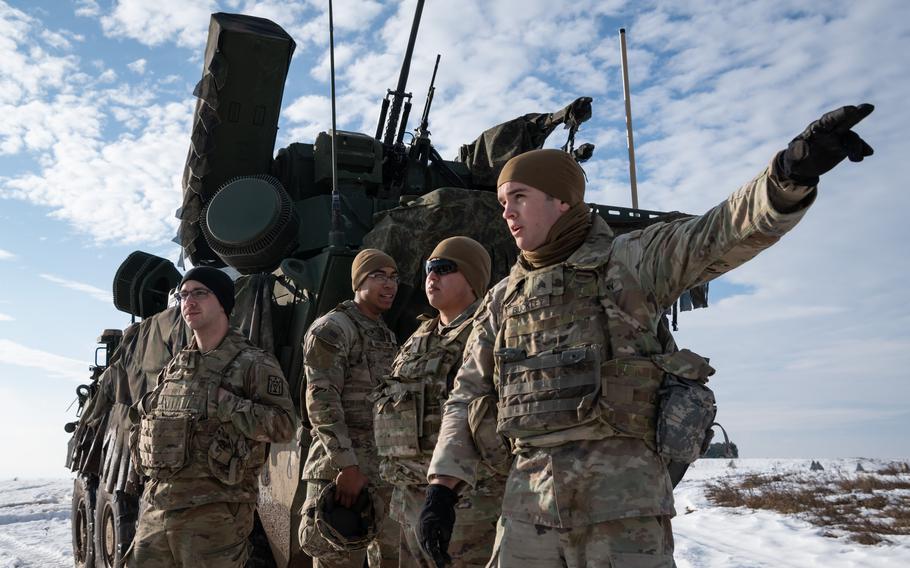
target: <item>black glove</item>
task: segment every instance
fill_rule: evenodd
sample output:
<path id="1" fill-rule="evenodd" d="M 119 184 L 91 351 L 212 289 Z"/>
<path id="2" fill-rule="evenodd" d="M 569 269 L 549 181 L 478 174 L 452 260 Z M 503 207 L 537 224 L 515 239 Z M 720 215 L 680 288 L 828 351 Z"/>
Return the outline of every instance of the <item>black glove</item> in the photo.
<path id="1" fill-rule="evenodd" d="M 452 534 L 455 521 L 455 505 L 459 498 L 455 491 L 443 485 L 437 484 L 432 484 L 427 487 L 425 504 L 420 514 L 418 527 L 420 543 L 423 550 L 433 558 L 438 568 L 442 568 L 452 561 L 447 551 Z"/>
<path id="2" fill-rule="evenodd" d="M 872 155 L 874 150 L 854 132 L 850 129 L 875 110 L 872 104 L 862 104 L 858 106 L 845 106 L 825 114 L 811 124 L 799 135 L 791 141 L 786 149 L 778 155 L 778 171 L 780 175 L 790 179 L 800 185 L 813 186 L 818 184 L 819 176 L 829 171 L 846 157 L 855 162 L 862 161 L 864 157 Z"/>

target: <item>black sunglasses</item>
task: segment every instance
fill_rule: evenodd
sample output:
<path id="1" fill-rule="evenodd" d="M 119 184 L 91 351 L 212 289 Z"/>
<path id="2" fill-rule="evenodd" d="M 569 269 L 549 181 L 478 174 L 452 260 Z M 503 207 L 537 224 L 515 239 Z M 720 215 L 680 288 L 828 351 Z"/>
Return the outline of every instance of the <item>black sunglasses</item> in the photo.
<path id="1" fill-rule="evenodd" d="M 458 271 L 458 267 L 455 262 L 447 259 L 434 259 L 426 261 L 425 270 L 427 275 L 433 272 L 440 276 Z"/>

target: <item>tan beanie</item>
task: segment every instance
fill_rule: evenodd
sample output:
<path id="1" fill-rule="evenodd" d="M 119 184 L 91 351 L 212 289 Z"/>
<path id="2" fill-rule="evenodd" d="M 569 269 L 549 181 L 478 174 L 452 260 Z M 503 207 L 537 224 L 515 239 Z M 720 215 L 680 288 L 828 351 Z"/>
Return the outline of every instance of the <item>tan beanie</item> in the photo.
<path id="1" fill-rule="evenodd" d="M 355 292 L 370 273 L 384 268 L 391 267 L 397 271 L 397 266 L 394 260 L 388 255 L 380 250 L 367 248 L 360 251 L 355 257 L 352 264 L 351 271 L 352 288 Z"/>
<path id="2" fill-rule="evenodd" d="M 428 258 L 433 259 L 437 258 L 450 260 L 456 263 L 459 269 L 471 287 L 477 298 L 482 298 L 487 290 L 491 273 L 491 259 L 486 249 L 478 242 L 468 237 L 460 236 L 454 236 L 441 241 L 435 248 Z"/>
<path id="3" fill-rule="evenodd" d="M 551 196 L 573 205 L 583 201 L 585 189 L 585 179 L 584 172 L 572 156 L 566 152 L 555 149 L 538 149 L 521 154 L 510 159 L 503 168 L 498 178 L 497 188 L 508 181 L 517 181 L 540 190 Z"/>

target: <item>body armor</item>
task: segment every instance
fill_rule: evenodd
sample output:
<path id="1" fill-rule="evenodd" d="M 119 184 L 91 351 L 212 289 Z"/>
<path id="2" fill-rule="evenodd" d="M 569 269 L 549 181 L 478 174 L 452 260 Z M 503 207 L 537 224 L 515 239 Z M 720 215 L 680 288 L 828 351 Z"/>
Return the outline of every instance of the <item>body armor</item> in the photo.
<path id="1" fill-rule="evenodd" d="M 227 383 L 223 380 L 242 352 L 253 347 L 242 342 L 228 339 L 219 348 L 203 358 L 197 349 L 182 350 L 164 370 L 156 387 L 142 398 L 137 407 L 139 415 L 136 442 L 132 445 L 139 471 L 153 479 L 215 477 L 227 485 L 239 483 L 250 469 L 256 470 L 264 464 L 267 444 L 248 440 L 229 422 L 221 422 L 217 417 L 217 391 Z"/>
<path id="2" fill-rule="evenodd" d="M 369 398 L 372 391 L 382 380 L 386 372 L 390 368 L 397 349 L 397 344 L 393 334 L 384 326 L 375 326 L 368 330 L 357 324 L 357 318 L 348 311 L 358 309 L 353 302 L 346 302 L 337 307 L 337 311 L 347 316 L 334 320 L 340 324 L 344 319 L 350 326 L 350 331 L 356 334 L 360 341 L 360 352 L 357 351 L 356 341 L 348 359 L 353 362 L 362 361 L 362 366 L 369 375 L 369 385 L 364 381 L 350 381 L 346 383 L 341 394 L 342 405 L 345 410 L 345 423 L 351 431 L 371 431 L 373 427 L 372 407 Z"/>
<path id="3" fill-rule="evenodd" d="M 374 396 L 374 423 L 377 449 L 381 457 L 396 458 L 412 458 L 423 456 L 428 462 L 436 443 L 441 422 L 442 407 L 452 386 L 453 371 L 460 364 L 464 346 L 471 329 L 472 318 L 467 318 L 443 336 L 436 336 L 437 318 L 425 321 L 406 343 L 393 364 L 391 374 Z M 421 484 L 426 483 L 424 478 L 413 480 Z"/>
<path id="4" fill-rule="evenodd" d="M 333 481 L 341 466 L 334 458 L 333 452 L 354 452 L 353 463 L 357 463 L 365 475 L 372 479 L 378 476 L 378 457 L 375 450 L 371 394 L 388 372 L 398 346 L 393 333 L 382 321 L 367 320 L 353 301 L 346 301 L 315 322 L 308 331 L 305 343 L 307 383 L 307 403 L 313 436 L 303 474 L 305 479 Z"/>
<path id="5" fill-rule="evenodd" d="M 510 275 L 503 305 L 503 319 L 494 348 L 494 382 L 499 397 L 497 430 L 521 447 L 525 445 L 543 447 L 560 445 L 569 441 L 624 436 L 642 439 L 654 450 L 659 390 L 666 373 L 672 373 L 680 367 L 672 345 L 661 345 L 654 330 L 648 330 L 621 309 L 611 296 L 622 290 L 621 282 L 632 275 L 607 273 L 608 254 L 594 253 L 580 262 L 568 261 L 529 272 L 518 264 Z M 609 271 L 625 271 L 621 266 L 611 265 Z M 686 374 L 696 380 L 707 380 L 707 375 L 694 376 Z"/>

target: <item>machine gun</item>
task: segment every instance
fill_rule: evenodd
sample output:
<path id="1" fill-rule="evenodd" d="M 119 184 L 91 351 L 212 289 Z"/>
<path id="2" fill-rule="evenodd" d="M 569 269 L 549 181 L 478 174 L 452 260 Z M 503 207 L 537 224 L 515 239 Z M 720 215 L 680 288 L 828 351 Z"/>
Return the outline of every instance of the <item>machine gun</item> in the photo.
<path id="1" fill-rule="evenodd" d="M 404 184 L 407 173 L 408 155 L 403 143 L 403 138 L 410 112 L 412 95 L 406 91 L 412 56 L 425 0 L 418 0 L 405 54 L 395 91 L 389 90 L 381 103 L 380 115 L 375 137 L 383 143 L 383 161 L 382 170 L 387 192 L 393 195 L 399 193 Z"/>
<path id="2" fill-rule="evenodd" d="M 428 129 L 429 123 L 429 115 L 435 93 L 435 81 L 440 61 L 441 55 L 437 54 L 425 104 L 424 110 L 421 116 L 421 120 L 419 125 L 415 132 L 417 138 L 429 138 L 430 133 Z"/>

